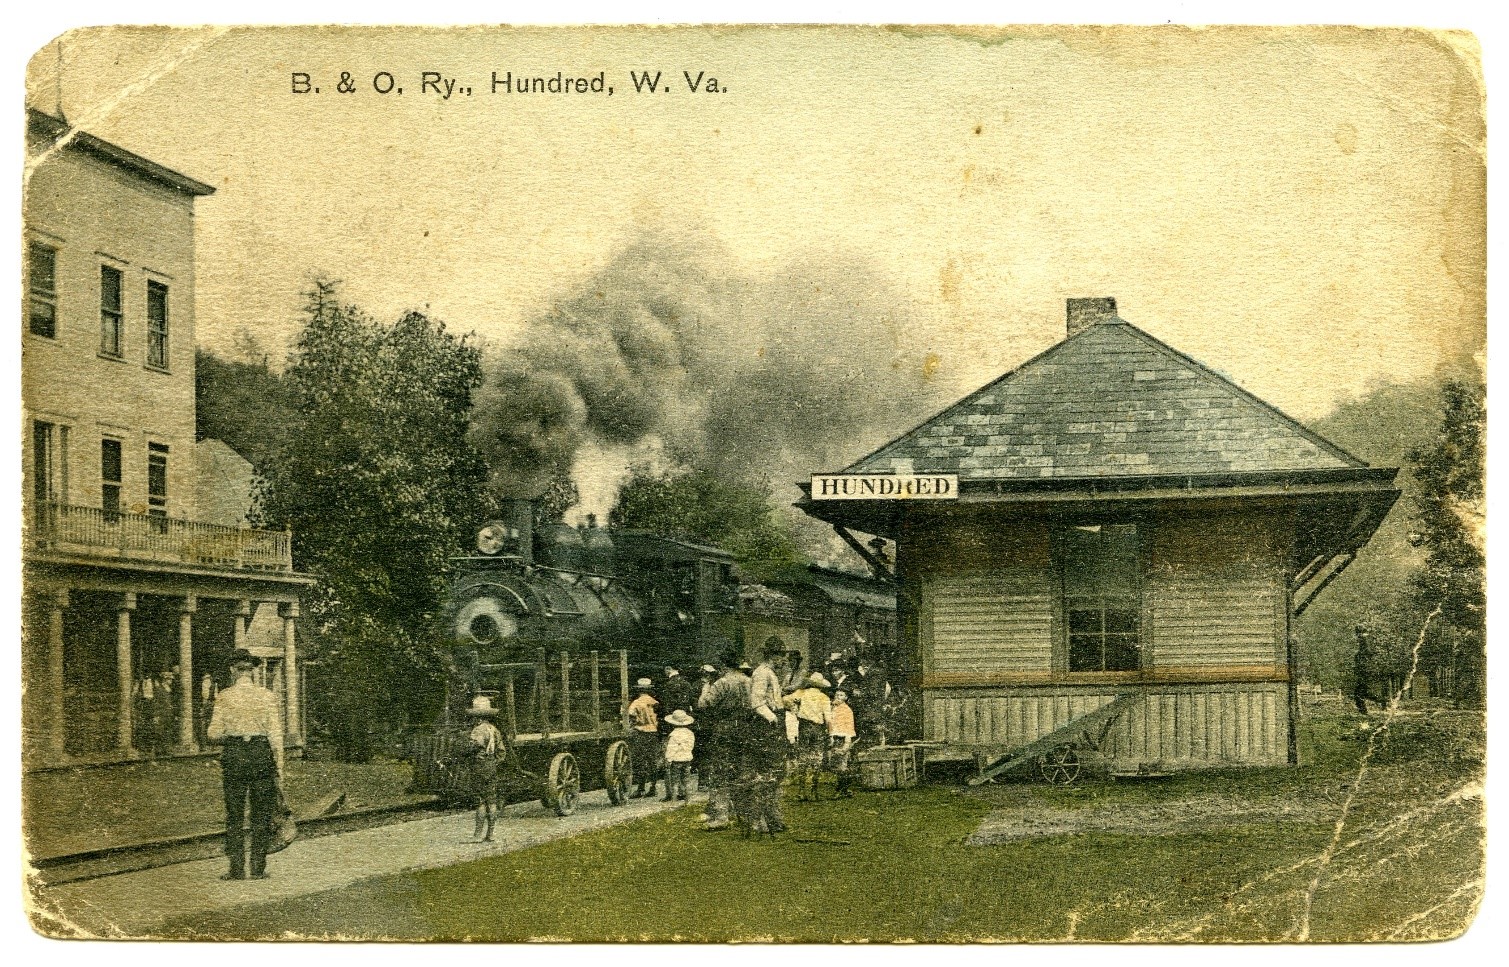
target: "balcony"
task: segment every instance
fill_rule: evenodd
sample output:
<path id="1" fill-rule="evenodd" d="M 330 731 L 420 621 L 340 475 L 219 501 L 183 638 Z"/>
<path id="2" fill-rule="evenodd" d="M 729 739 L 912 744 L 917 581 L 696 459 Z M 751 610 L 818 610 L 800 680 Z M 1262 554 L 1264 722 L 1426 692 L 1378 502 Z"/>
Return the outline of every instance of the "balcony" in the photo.
<path id="1" fill-rule="evenodd" d="M 291 532 L 229 526 L 50 502 L 40 506 L 31 535 L 33 547 L 46 551 L 260 571 L 292 571 Z"/>

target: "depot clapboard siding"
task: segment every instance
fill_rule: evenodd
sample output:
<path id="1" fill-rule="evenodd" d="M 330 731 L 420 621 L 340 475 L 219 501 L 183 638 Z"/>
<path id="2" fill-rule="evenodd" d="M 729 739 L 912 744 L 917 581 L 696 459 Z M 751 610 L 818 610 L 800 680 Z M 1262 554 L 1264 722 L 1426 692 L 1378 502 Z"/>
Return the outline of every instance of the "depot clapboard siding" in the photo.
<path id="1" fill-rule="evenodd" d="M 1002 667 L 1031 671 L 1050 671 L 1053 650 L 1051 585 L 1042 574 L 1006 572 L 992 575 L 947 575 L 930 582 L 924 589 L 925 613 L 932 617 L 932 668 L 937 671 L 966 671 Z"/>
<path id="2" fill-rule="evenodd" d="M 1144 585 L 1144 604 L 1150 628 L 1151 664 L 1155 667 L 1226 666 L 1246 664 L 1282 664 L 1285 659 L 1285 580 L 1279 539 L 1284 521 L 1258 516 L 1222 514 L 1162 518 L 1149 532 L 1150 551 Z"/>
<path id="3" fill-rule="evenodd" d="M 1154 662 L 1160 666 L 1186 666 L 1273 663 L 1276 659 L 1278 642 L 1274 600 L 1279 593 L 1273 582 L 1261 576 L 1183 576 L 1160 581 L 1149 588 L 1148 602 L 1153 618 Z"/>

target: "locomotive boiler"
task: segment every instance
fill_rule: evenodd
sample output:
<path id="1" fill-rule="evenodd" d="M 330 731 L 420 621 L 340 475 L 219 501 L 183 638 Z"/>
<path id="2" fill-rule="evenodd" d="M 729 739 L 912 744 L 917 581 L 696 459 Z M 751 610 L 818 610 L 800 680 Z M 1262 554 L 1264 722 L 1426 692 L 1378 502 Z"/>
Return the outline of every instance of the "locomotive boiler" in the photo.
<path id="1" fill-rule="evenodd" d="M 526 660 L 543 648 L 548 654 L 629 651 L 634 671 L 701 662 L 733 634 L 738 591 L 733 555 L 721 549 L 634 530 L 608 530 L 591 518 L 580 528 L 558 523 L 536 527 L 531 502 L 511 501 L 503 518 L 483 525 L 475 535 L 475 553 L 453 559 L 455 573 L 443 620 L 460 667 Z"/>

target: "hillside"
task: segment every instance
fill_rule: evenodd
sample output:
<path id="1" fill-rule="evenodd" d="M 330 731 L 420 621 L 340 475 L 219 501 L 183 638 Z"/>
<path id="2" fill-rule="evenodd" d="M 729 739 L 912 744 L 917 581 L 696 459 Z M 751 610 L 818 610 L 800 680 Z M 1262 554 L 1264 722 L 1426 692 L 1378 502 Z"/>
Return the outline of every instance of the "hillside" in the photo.
<path id="1" fill-rule="evenodd" d="M 1347 687 L 1351 680 L 1351 659 L 1356 645 L 1352 630 L 1357 622 L 1380 621 L 1406 588 L 1410 573 L 1425 559 L 1423 553 L 1409 544 L 1408 537 L 1416 484 L 1404 461 L 1407 450 L 1439 431 L 1441 383 L 1434 381 L 1406 384 L 1385 384 L 1343 404 L 1310 425 L 1314 430 L 1372 465 L 1402 467 L 1395 483 L 1404 491 L 1385 521 L 1351 565 L 1294 624 L 1300 647 L 1301 673 L 1305 680 L 1329 687 Z"/>

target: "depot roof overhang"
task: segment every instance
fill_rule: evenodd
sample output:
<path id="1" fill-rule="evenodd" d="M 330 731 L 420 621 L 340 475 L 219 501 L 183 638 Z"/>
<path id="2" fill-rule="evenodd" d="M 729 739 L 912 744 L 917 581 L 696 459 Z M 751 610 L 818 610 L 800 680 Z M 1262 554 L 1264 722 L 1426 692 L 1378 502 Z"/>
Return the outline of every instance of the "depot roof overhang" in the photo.
<path id="1" fill-rule="evenodd" d="M 812 500 L 809 482 L 798 483 L 804 495 L 795 505 L 811 516 L 851 530 L 897 540 L 904 527 L 913 530 L 946 520 L 990 515 L 1072 517 L 1087 514 L 1108 514 L 1193 511 L 1232 507 L 1253 509 L 1293 506 L 1310 526 L 1343 516 L 1348 539 L 1364 544 L 1401 494 L 1394 482 L 1398 468 L 1344 468 L 1320 470 L 1248 472 L 1196 475 L 1033 480 L 961 480 L 956 500 L 884 499 Z"/>

